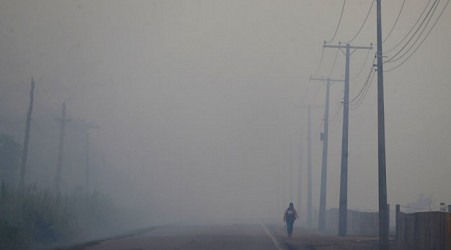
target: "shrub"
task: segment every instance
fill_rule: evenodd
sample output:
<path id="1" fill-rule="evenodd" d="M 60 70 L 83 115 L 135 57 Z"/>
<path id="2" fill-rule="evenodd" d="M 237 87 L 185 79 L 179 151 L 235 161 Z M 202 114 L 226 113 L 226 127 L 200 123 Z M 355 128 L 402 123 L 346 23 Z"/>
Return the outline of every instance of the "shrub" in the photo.
<path id="1" fill-rule="evenodd" d="M 1 192 L 0 213 L 0 249 L 27 249 L 33 246 L 43 246 L 53 244 L 57 242 L 64 242 L 86 233 L 86 228 L 93 230 L 105 230 L 111 228 L 116 221 L 118 215 L 118 211 L 109 197 L 98 193 L 90 194 L 81 192 L 62 197 L 58 197 L 46 191 L 39 190 L 35 187 L 31 187 L 22 192 L 10 191 L 3 183 Z"/>

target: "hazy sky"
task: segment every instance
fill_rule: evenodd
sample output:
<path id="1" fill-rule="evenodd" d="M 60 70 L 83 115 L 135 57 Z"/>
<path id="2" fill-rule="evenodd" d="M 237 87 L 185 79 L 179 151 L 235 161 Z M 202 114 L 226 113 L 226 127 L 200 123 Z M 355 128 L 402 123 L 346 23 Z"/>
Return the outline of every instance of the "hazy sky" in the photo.
<path id="1" fill-rule="evenodd" d="M 149 202 L 156 213 L 167 214 L 175 213 L 189 217 L 201 211 L 210 216 L 250 216 L 255 209 L 261 217 L 281 216 L 281 210 L 292 200 L 296 201 L 300 166 L 302 166 L 302 211 L 306 206 L 307 106 L 312 104 L 312 155 L 314 207 L 318 207 L 321 149 L 320 137 L 326 89 L 322 83 L 308 80 L 310 75 L 329 76 L 340 79 L 344 77 L 344 55 L 334 49 L 324 49 L 320 65 L 323 41 L 331 39 L 336 29 L 343 2 L 339 0 L 262 0 L 244 1 L 188 0 L 184 1 L 56 0 L 0 0 L 0 117 L 4 120 L 23 120 L 27 109 L 30 78 L 34 77 L 37 84 L 34 119 L 36 123 L 54 124 L 50 130 L 34 128 L 31 140 L 41 138 L 44 130 L 56 139 L 58 127 L 53 120 L 59 116 L 61 104 L 65 100 L 70 119 L 93 121 L 102 128 L 90 131 L 94 150 L 106 160 L 105 177 L 115 171 L 126 174 L 115 179 L 103 178 L 104 188 L 139 204 Z M 420 193 L 431 194 L 436 202 L 451 203 L 451 166 L 451 133 L 446 132 L 451 125 L 450 99 L 451 56 L 451 10 L 448 6 L 432 32 L 413 56 L 397 69 L 385 73 L 386 147 L 388 187 L 388 201 L 392 204 L 413 202 Z M 377 210 L 377 114 L 375 77 L 363 102 L 358 108 L 350 110 L 348 208 Z M 328 207 L 338 207 L 342 119 L 340 108 L 343 92 L 342 82 L 331 86 L 328 199 Z M 368 0 L 347 0 L 339 29 L 331 44 L 349 41 L 360 28 L 372 2 Z M 416 21 L 428 2 L 424 0 L 408 0 L 394 30 L 383 46 L 385 52 L 399 43 Z M 365 83 L 375 51 L 357 50 L 351 56 L 351 98 L 357 95 Z M 403 0 L 383 1 L 383 32 L 386 37 L 396 19 Z M 367 22 L 352 45 L 367 46 L 376 41 L 374 5 Z M 47 149 L 29 148 L 34 159 L 47 160 L 51 166 L 56 160 L 56 143 Z M 448 1 L 441 0 L 431 21 L 430 26 Z M 75 176 L 77 171 L 69 162 L 63 172 Z M 402 61 L 398 61 L 384 66 L 387 71 Z M 30 160 L 30 171 L 41 172 Z M 402 46 L 384 55 L 389 58 Z M 34 176 L 28 176 L 29 183 L 34 181 Z M 132 189 L 135 195 L 125 196 Z"/>

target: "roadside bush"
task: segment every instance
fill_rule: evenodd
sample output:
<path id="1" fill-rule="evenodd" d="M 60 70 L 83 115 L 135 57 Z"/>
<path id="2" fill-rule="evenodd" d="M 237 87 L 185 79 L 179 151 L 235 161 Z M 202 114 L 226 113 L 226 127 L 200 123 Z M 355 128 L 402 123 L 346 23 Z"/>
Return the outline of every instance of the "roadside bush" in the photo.
<path id="1" fill-rule="evenodd" d="M 30 243 L 28 236 L 23 229 L 17 226 L 10 225 L 6 220 L 1 220 L 0 223 L 0 249 L 17 250 L 21 250 L 26 249 L 29 247 Z"/>
<path id="2" fill-rule="evenodd" d="M 1 188 L 0 217 L 0 249 L 8 249 L 12 250 L 19 249 L 23 250 L 57 243 L 69 241 L 74 238 L 86 237 L 87 232 L 93 232 L 97 230 L 107 231 L 117 222 L 117 218 L 119 214 L 112 201 L 108 196 L 102 195 L 97 193 L 91 194 L 79 192 L 74 194 L 62 197 L 58 197 L 46 191 L 39 190 L 35 187 L 31 187 L 22 192 L 8 190 L 7 186 L 3 184 Z"/>

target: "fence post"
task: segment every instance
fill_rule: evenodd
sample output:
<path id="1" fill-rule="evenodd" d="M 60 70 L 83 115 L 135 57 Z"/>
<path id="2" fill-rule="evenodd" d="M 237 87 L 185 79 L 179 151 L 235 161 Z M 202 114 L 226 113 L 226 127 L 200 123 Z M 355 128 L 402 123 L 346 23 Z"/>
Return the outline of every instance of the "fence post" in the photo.
<path id="1" fill-rule="evenodd" d="M 399 226 L 400 220 L 400 205 L 398 204 L 396 204 L 396 210 L 395 227 L 395 233 L 396 239 L 398 242 L 399 238 L 399 228 L 400 224 Z"/>
<path id="2" fill-rule="evenodd" d="M 390 234 L 390 206 L 391 205 L 387 204 L 387 219 L 386 217 L 387 221 L 387 225 L 386 223 L 387 226 L 386 231 L 387 229 L 388 238 Z"/>

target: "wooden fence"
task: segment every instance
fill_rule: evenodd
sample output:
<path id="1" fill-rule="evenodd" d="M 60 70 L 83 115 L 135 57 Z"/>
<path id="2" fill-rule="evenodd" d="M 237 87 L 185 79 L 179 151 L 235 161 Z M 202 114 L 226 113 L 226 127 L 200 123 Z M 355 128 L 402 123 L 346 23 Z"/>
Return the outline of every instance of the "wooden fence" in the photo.
<path id="1" fill-rule="evenodd" d="M 379 232 L 378 212 L 363 212 L 352 210 L 347 210 L 347 235 L 356 235 L 373 236 L 377 236 Z M 326 230 L 333 232 L 338 232 L 338 227 L 339 209 L 335 208 L 327 210 L 326 217 Z"/>
<path id="2" fill-rule="evenodd" d="M 396 241 L 399 247 L 403 249 L 422 250 L 451 250 L 451 213 L 443 212 L 420 212 L 408 214 L 400 212 L 399 205 L 397 205 L 396 212 Z"/>
<path id="3" fill-rule="evenodd" d="M 396 242 L 398 249 L 421 250 L 451 250 L 451 207 L 449 207 L 449 212 L 432 212 L 402 213 L 398 204 L 396 207 Z M 347 235 L 376 236 L 379 234 L 379 220 L 377 212 L 361 212 L 352 210 L 348 210 L 347 215 Z M 326 229 L 331 232 L 338 232 L 339 209 L 333 208 L 326 211 Z"/>

